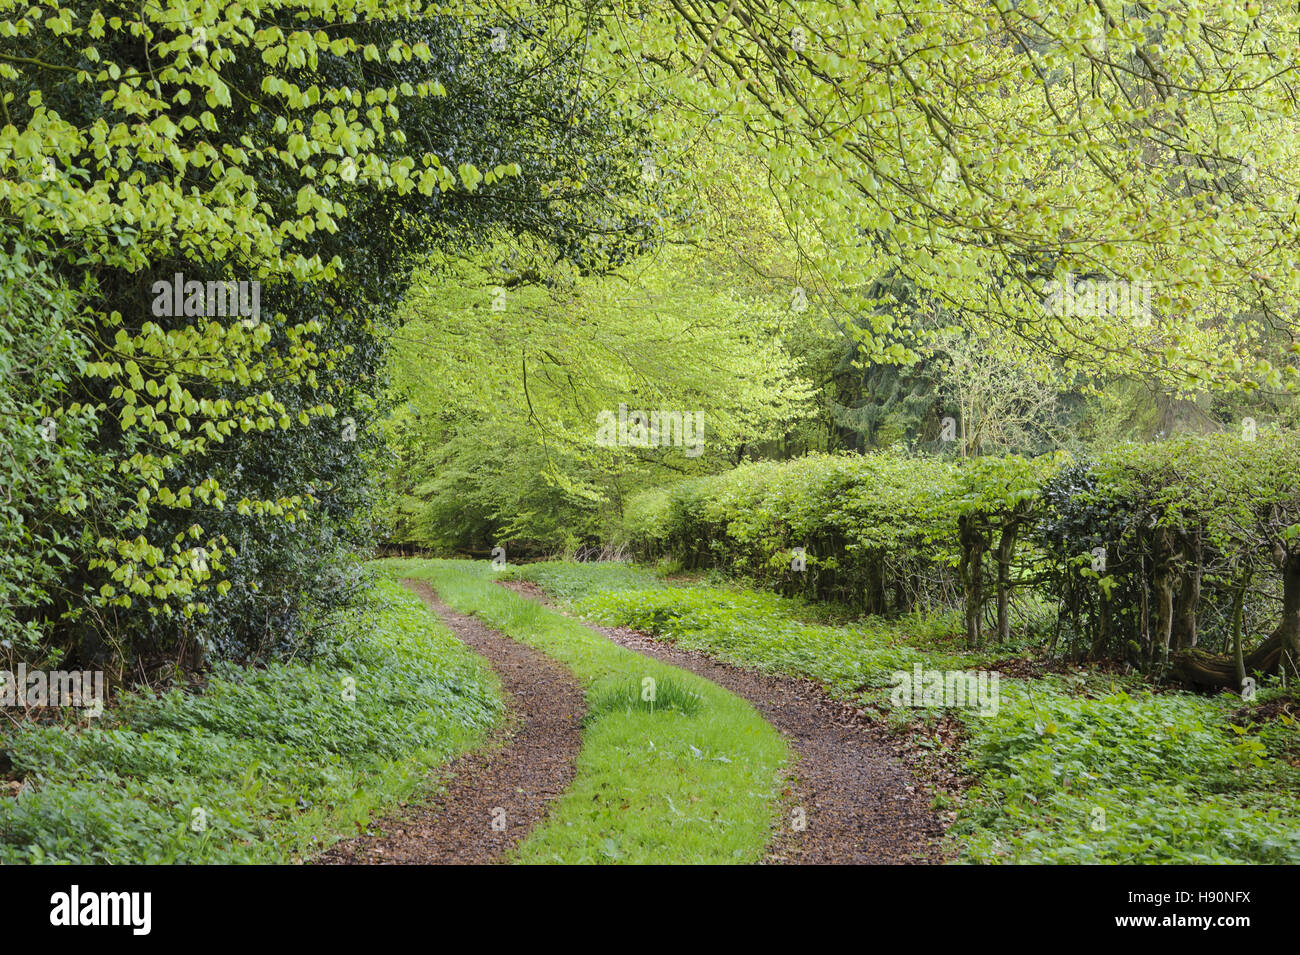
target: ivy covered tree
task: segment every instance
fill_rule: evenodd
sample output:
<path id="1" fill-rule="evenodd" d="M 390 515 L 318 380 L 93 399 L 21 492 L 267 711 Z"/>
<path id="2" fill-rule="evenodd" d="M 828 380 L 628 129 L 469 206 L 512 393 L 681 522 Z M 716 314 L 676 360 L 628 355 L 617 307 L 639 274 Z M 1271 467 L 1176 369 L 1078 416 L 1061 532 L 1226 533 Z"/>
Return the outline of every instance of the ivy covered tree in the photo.
<path id="1" fill-rule="evenodd" d="M 84 355 L 62 352 L 65 389 L 38 402 L 62 434 L 78 435 L 95 462 L 75 529 L 52 542 L 59 581 L 15 613 L 14 625 L 82 658 L 261 653 L 301 641 L 310 629 L 309 616 L 346 598 L 352 586 L 346 553 L 366 535 L 370 461 L 381 445 L 371 423 L 382 410 L 384 350 L 412 263 L 434 248 L 454 248 L 490 226 L 530 237 L 550 254 L 591 270 L 624 260 L 648 242 L 648 223 L 619 205 L 620 193 L 640 172 L 624 148 L 637 134 L 628 120 L 602 108 L 576 74 L 575 54 L 525 24 L 511 24 L 512 41 L 498 45 L 491 23 L 470 15 L 428 12 L 422 5 L 278 0 L 252 8 L 178 0 L 161 4 L 9 4 L 0 14 L 0 62 L 5 126 L 0 131 L 0 221 L 7 249 L 20 263 L 49 262 L 53 279 L 80 291 L 76 322 L 87 343 Z M 223 306 L 224 282 L 244 283 L 243 310 Z M 180 285 L 170 308 L 158 282 Z M 35 509 L 25 517 L 39 528 L 49 515 Z"/>

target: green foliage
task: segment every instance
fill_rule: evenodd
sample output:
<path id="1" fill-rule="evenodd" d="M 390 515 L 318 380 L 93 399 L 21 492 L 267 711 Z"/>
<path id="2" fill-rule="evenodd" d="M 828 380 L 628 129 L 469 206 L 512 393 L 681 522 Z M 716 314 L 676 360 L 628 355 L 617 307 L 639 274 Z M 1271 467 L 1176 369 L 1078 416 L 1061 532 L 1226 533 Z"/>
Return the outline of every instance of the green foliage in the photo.
<path id="1" fill-rule="evenodd" d="M 1185 694 L 1111 693 L 1100 696 L 1075 695 L 1053 681 L 1023 686 L 1010 685 L 995 719 L 972 722 L 971 763 L 980 780 L 958 832 L 970 862 L 1062 863 L 1238 863 L 1295 864 L 1300 858 L 1300 821 L 1288 793 L 1300 783 L 1300 775 L 1282 759 L 1266 763 L 1258 757 L 1270 748 L 1227 720 L 1233 698 L 1202 699 Z M 1275 741 L 1272 756 L 1283 755 Z"/>
<path id="2" fill-rule="evenodd" d="M 603 277 L 556 265 L 533 269 L 527 255 L 501 240 L 470 259 L 432 256 L 415 279 L 393 355 L 394 387 L 402 408 L 390 421 L 390 440 L 400 462 L 390 470 L 396 542 L 483 552 L 498 544 L 510 544 L 512 552 L 554 554 L 574 539 L 584 544 L 597 544 L 622 509 L 627 490 L 673 474 L 706 473 L 732 463 L 739 448 L 774 437 L 805 413 L 811 387 L 782 343 L 792 319 L 776 296 L 740 288 L 731 274 L 707 274 L 683 283 L 681 276 L 696 268 L 693 257 L 676 248 L 655 249 Z M 689 448 L 683 439 L 665 448 L 600 443 L 600 414 L 618 415 L 620 406 L 649 413 L 664 411 L 701 416 Z"/>
<path id="3" fill-rule="evenodd" d="M 347 611 L 312 662 L 274 663 L 257 670 L 220 663 L 200 692 L 131 693 L 89 726 L 23 724 L 0 735 L 13 777 L 24 781 L 17 798 L 0 799 L 0 860 L 6 862 L 135 863 L 287 861 L 321 847 L 377 807 L 419 790 L 426 771 L 473 745 L 502 709 L 494 676 L 432 617 L 417 598 L 391 583 L 380 583 L 365 601 Z"/>
<path id="4" fill-rule="evenodd" d="M 962 517 L 977 514 L 985 523 L 1007 519 L 1022 504 L 1033 504 L 1038 483 L 1060 463 L 1055 457 L 978 459 L 959 465 L 949 460 L 892 451 L 865 455 L 813 455 L 783 463 L 768 462 L 744 465 L 726 474 L 686 481 L 633 499 L 628 509 L 636 521 L 623 531 L 641 556 L 673 555 L 689 567 L 718 566 L 793 593 L 858 605 L 872 613 L 906 612 L 919 607 L 942 605 L 948 570 L 957 563 L 962 547 L 957 528 Z M 795 548 L 803 548 L 804 568 L 797 569 Z"/>
<path id="5" fill-rule="evenodd" d="M 35 263 L 30 249 L 17 244 L 10 253 L 0 253 L 0 386 L 0 421 L 4 421 L 4 453 L 0 460 L 0 646 L 25 659 L 51 663 L 50 648 L 41 646 L 50 615 L 66 585 L 65 576 L 82 542 L 78 520 L 108 481 L 111 464 L 90 449 L 98 427 L 91 412 L 67 413 L 62 406 L 90 346 L 76 315 L 77 298 L 60 284 L 47 265 Z"/>
<path id="6" fill-rule="evenodd" d="M 762 462 L 640 493 L 630 500 L 617 538 L 642 558 L 673 558 L 688 568 L 719 568 L 789 593 L 854 605 L 871 613 L 900 614 L 920 608 L 964 608 L 969 646 L 981 646 L 985 610 L 996 602 L 998 640 L 1010 638 L 1010 602 L 1019 597 L 1023 608 L 1042 607 L 1037 597 L 1059 604 L 1070 629 L 1069 647 L 1081 653 L 1114 652 L 1148 662 L 1197 645 L 1199 630 L 1227 649 L 1232 595 L 1253 577 L 1263 590 L 1254 589 L 1245 615 L 1251 632 L 1277 622 L 1280 600 L 1282 648 L 1300 659 L 1300 489 L 1294 477 L 1300 439 L 1284 431 L 1252 428 L 1239 434 L 1216 434 L 1113 446 L 1080 463 L 1061 453 L 1028 459 L 1013 455 L 955 460 L 888 451 L 864 455 L 812 455 L 784 462 Z M 1266 673 L 1278 665 L 1272 650 L 1248 660 Z"/>
<path id="7" fill-rule="evenodd" d="M 1052 585 L 1075 629 L 1096 642 L 1108 636 L 1116 645 L 1131 641 L 1147 657 L 1206 643 L 1212 635 L 1222 650 L 1229 647 L 1228 608 L 1237 589 L 1251 577 L 1256 583 L 1246 608 L 1249 635 L 1275 624 L 1282 599 L 1284 633 L 1295 629 L 1288 600 L 1295 600 L 1296 530 L 1300 525 L 1300 488 L 1294 475 L 1300 436 L 1271 429 L 1244 432 L 1180 438 L 1158 443 L 1118 445 L 1058 474 L 1043 487 L 1048 507 L 1037 537 L 1049 560 Z M 1146 592 L 1152 609 L 1145 618 L 1139 611 Z"/>
<path id="8" fill-rule="evenodd" d="M 0 212 L 6 249 L 47 261 L 50 273 L 78 291 L 78 347 L 49 338 L 50 356 L 63 362 L 49 394 L 22 394 L 19 421 L 49 415 L 102 466 L 81 468 L 82 486 L 51 474 L 32 536 L 59 541 L 57 589 L 43 566 L 13 567 L 23 590 L 18 610 L 31 643 L 121 672 L 164 656 L 192 661 L 289 655 L 302 647 L 316 616 L 342 605 L 361 584 L 348 553 L 372 539 L 373 472 L 385 449 L 373 422 L 385 413 L 386 346 L 413 265 L 437 249 L 458 249 L 489 233 L 527 237 L 539 252 L 591 271 L 625 260 L 648 241 L 647 219 L 615 208 L 637 180 L 633 158 L 610 145 L 635 139 L 635 121 L 600 109 L 590 88 L 576 82 L 580 54 L 539 36 L 504 53 L 489 48 L 484 18 L 401 4 L 275 0 L 252 11 L 181 0 L 158 5 L 44 3 L 0 13 L 0 56 L 5 122 L 0 132 Z M 179 312 L 155 286 L 180 274 L 189 282 L 260 282 L 260 310 L 220 308 L 213 289 L 185 295 Z M 10 333 L 41 343 L 30 327 L 17 323 Z"/>
<path id="9" fill-rule="evenodd" d="M 615 74 L 634 75 L 677 108 L 656 117 L 660 136 L 689 155 L 699 134 L 683 117 L 708 115 L 713 138 L 743 143 L 766 162 L 756 186 L 777 193 L 825 301 L 844 312 L 872 315 L 858 333 L 874 359 L 885 361 L 922 351 L 926 318 L 942 308 L 974 331 L 1011 330 L 1036 351 L 1060 357 L 1068 372 L 1133 371 L 1186 385 L 1297 387 L 1293 342 L 1300 280 L 1290 263 L 1297 196 L 1294 173 L 1300 143 L 1292 101 L 1298 69 L 1287 53 L 1300 13 L 1285 5 L 1217 5 L 1161 0 L 1133 9 L 1095 2 L 942 4 L 912 11 L 884 3 L 823 0 L 795 3 L 713 0 L 648 15 L 635 3 L 603 8 L 596 61 Z M 1053 291 L 1077 281 L 1149 283 L 1150 313 L 1106 306 L 1071 312 Z M 878 285 L 884 277 L 919 301 L 916 310 L 886 308 L 895 297 Z"/>

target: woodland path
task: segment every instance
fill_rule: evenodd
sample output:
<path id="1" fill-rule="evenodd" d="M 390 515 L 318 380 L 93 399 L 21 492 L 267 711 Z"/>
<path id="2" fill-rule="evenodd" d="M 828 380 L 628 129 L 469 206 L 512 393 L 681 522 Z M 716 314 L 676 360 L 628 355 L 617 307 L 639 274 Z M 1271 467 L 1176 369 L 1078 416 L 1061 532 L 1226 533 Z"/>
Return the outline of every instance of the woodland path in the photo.
<path id="1" fill-rule="evenodd" d="M 441 603 L 426 583 L 407 579 L 403 584 L 417 593 L 462 642 L 486 658 L 501 678 L 509 713 L 484 746 L 453 761 L 439 773 L 440 791 L 426 804 L 409 804 L 372 825 L 370 832 L 336 844 L 315 860 L 320 864 L 497 863 L 544 818 L 550 801 L 562 794 L 574 775 L 585 708 L 582 689 L 563 667 L 538 652 Z M 905 864 L 943 861 L 940 843 L 943 827 L 887 732 L 860 719 L 851 707 L 830 699 L 816 684 L 735 666 L 625 628 L 588 627 L 626 648 L 697 674 L 748 700 L 789 742 L 798 759 L 787 775 L 782 824 L 766 859 L 772 864 Z M 539 587 L 529 582 L 501 582 L 524 597 L 549 604 Z"/>
<path id="2" fill-rule="evenodd" d="M 568 671 L 545 655 L 491 629 L 473 616 L 457 613 L 439 601 L 427 583 L 408 579 L 401 583 L 419 595 L 463 643 L 487 659 L 500 678 L 508 714 L 483 746 L 458 758 L 439 772 L 440 792 L 425 805 L 409 804 L 377 822 L 369 833 L 335 844 L 315 861 L 322 864 L 480 864 L 498 861 L 545 817 L 549 802 L 563 793 L 574 776 L 585 706 L 584 692 Z"/>

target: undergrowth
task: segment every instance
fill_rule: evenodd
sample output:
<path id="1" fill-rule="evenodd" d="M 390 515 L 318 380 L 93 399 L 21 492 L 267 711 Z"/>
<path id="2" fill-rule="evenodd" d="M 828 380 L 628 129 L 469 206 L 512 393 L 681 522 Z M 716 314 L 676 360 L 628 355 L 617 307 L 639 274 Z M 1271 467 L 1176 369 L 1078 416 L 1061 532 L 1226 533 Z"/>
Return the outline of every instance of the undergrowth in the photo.
<path id="1" fill-rule="evenodd" d="M 200 692 L 130 693 L 97 720 L 47 725 L 27 723 L 0 733 L 8 777 L 22 783 L 16 798 L 0 797 L 0 862 L 125 863 L 282 862 L 306 855 L 367 820 L 372 810 L 419 792 L 431 768 L 476 744 L 501 710 L 499 687 L 489 667 L 457 641 L 414 597 L 392 582 L 379 582 L 363 602 L 344 612 L 312 662 L 274 663 L 260 669 L 218 664 Z"/>

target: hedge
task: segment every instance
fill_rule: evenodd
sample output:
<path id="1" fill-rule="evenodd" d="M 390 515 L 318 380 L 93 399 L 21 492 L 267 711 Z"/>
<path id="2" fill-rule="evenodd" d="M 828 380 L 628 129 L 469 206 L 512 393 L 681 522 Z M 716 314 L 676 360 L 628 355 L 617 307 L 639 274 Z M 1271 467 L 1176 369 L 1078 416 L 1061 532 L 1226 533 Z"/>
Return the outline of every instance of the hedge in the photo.
<path id="1" fill-rule="evenodd" d="M 629 501 L 621 528 L 622 541 L 641 559 L 673 558 L 688 569 L 717 568 L 793 594 L 850 604 L 872 614 L 897 615 L 915 610 L 960 607 L 965 613 L 967 642 L 980 646 L 987 627 L 999 641 L 1010 635 L 1012 601 L 1020 591 L 1054 603 L 1057 637 L 1064 629 L 1088 656 L 1114 652 L 1142 664 L 1173 663 L 1185 679 L 1210 685 L 1240 685 L 1248 671 L 1271 672 L 1300 660 L 1300 436 L 1262 430 L 1249 439 L 1223 434 L 1119 445 L 1078 461 L 1062 453 L 1027 459 L 1017 456 L 958 460 L 893 452 L 812 456 L 781 462 L 760 462 L 640 494 Z M 1239 648 L 1251 630 L 1265 637 L 1250 654 Z M 1205 654 L 1208 641 L 1237 659 Z"/>

